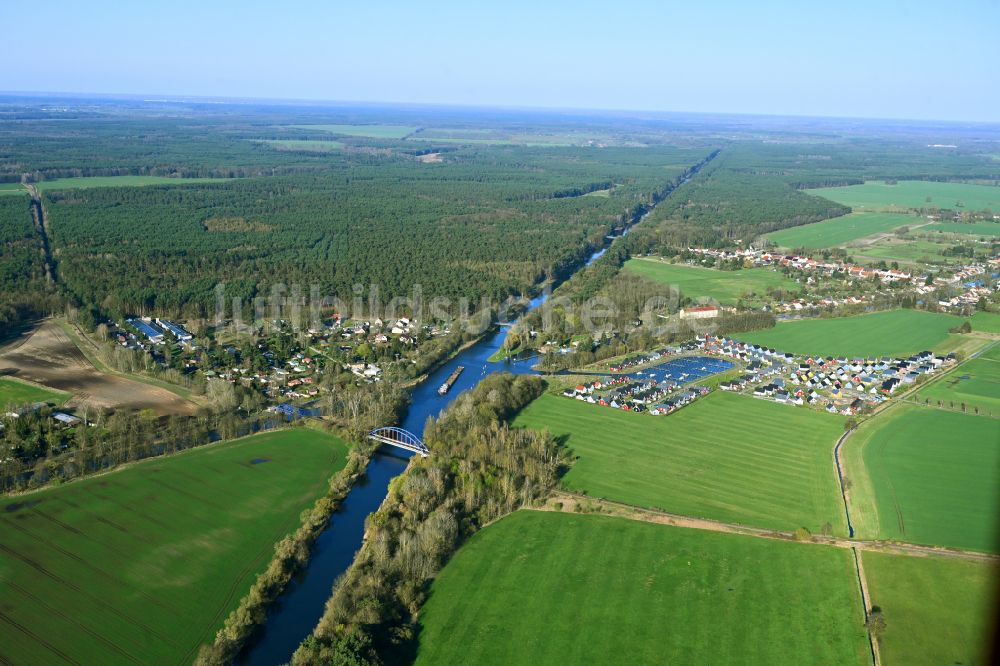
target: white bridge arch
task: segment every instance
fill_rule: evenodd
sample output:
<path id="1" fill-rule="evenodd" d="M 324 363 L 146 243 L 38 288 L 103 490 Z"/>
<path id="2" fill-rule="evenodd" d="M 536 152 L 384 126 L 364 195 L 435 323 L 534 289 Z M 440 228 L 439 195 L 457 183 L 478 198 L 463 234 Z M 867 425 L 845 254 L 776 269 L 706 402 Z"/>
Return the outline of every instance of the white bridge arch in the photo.
<path id="1" fill-rule="evenodd" d="M 399 448 L 418 454 L 424 457 L 428 456 L 430 452 L 428 447 L 423 443 L 419 437 L 404 429 L 396 427 L 383 427 L 373 430 L 368 434 L 368 438 L 379 443 L 390 445 Z"/>

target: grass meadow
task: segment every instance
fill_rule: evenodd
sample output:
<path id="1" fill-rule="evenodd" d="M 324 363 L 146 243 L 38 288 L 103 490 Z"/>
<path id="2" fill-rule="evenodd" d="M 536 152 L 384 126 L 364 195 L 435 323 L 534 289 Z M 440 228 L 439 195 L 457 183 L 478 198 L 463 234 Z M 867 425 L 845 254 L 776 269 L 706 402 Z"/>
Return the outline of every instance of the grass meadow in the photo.
<path id="1" fill-rule="evenodd" d="M 856 250 L 854 256 L 871 260 L 883 260 L 887 262 L 895 261 L 904 264 L 933 263 L 956 263 L 964 261 L 953 256 L 947 256 L 941 253 L 949 246 L 947 244 L 934 242 L 926 240 L 903 240 L 895 238 L 883 240 Z"/>
<path id="2" fill-rule="evenodd" d="M 293 140 L 259 140 L 255 143 L 263 144 L 276 150 L 309 152 L 324 153 L 338 151 L 345 145 L 340 141 L 310 140 Z"/>
<path id="3" fill-rule="evenodd" d="M 803 248 L 816 249 L 836 247 L 874 234 L 887 232 L 899 227 L 920 223 L 922 219 L 913 215 L 894 213 L 852 213 L 845 216 L 781 230 L 765 235 L 767 239 L 783 248 Z"/>
<path id="4" fill-rule="evenodd" d="M 589 132 L 553 132 L 541 130 L 534 131 L 528 130 L 521 131 L 492 128 L 424 128 L 406 139 L 447 144 L 487 145 L 517 145 L 541 147 L 554 147 L 583 146 L 597 144 L 616 146 L 641 146 L 645 144 L 609 134 Z"/>
<path id="5" fill-rule="evenodd" d="M 151 176 L 113 176 L 101 177 L 80 177 L 64 178 L 42 181 L 36 184 L 39 191 L 46 191 L 68 189 L 82 189 L 100 187 L 122 187 L 164 185 L 175 185 L 200 183 L 223 182 L 230 179 L 216 178 L 190 178 Z"/>
<path id="6" fill-rule="evenodd" d="M 417 127 L 409 126 L 381 125 L 322 124 L 314 125 L 291 125 L 290 127 L 299 129 L 324 132 L 346 136 L 382 139 L 401 139 L 416 131 Z"/>
<path id="7" fill-rule="evenodd" d="M 977 312 L 971 318 L 971 324 L 973 331 L 986 333 L 1000 335 L 1000 314 L 989 312 Z"/>
<path id="8" fill-rule="evenodd" d="M 955 371 L 923 388 L 915 395 L 918 402 L 929 400 L 933 406 L 940 402 L 942 406 L 960 409 L 963 403 L 968 413 L 973 414 L 977 408 L 981 414 L 1000 417 L 1000 361 L 985 357 L 969 360 Z"/>
<path id="9" fill-rule="evenodd" d="M 884 356 L 907 356 L 923 350 L 933 350 L 948 339 L 950 328 L 960 325 L 962 320 L 955 316 L 916 310 L 900 309 L 856 316 L 779 322 L 774 328 L 738 334 L 739 339 L 763 345 L 787 352 L 809 355 L 861 357 Z"/>
<path id="10" fill-rule="evenodd" d="M 993 186 L 927 181 L 898 181 L 894 186 L 878 181 L 869 181 L 861 185 L 810 189 L 804 191 L 853 208 L 855 212 L 929 208 L 977 211 L 988 209 L 1000 213 L 1000 187 Z"/>
<path id="11" fill-rule="evenodd" d="M 869 664 L 862 606 L 851 557 L 847 550 L 649 524 L 605 516 L 519 511 L 482 530 L 463 545 L 434 582 L 422 611 L 416 664 L 747 664 Z"/>
<path id="12" fill-rule="evenodd" d="M 673 414 L 659 417 L 625 412 L 549 394 L 542 396 L 518 415 L 514 425 L 549 430 L 578 457 L 562 481 L 568 489 L 644 507 L 651 507 L 686 515 L 771 528 L 789 530 L 804 526 L 817 534 L 828 521 L 837 533 L 847 532 L 832 457 L 832 447 L 842 431 L 843 417 L 764 401 L 747 396 L 715 392 Z"/>
<path id="13" fill-rule="evenodd" d="M 920 231 L 951 233 L 952 234 L 963 234 L 985 236 L 1000 236 L 1000 223 L 983 221 L 971 223 L 943 222 L 935 223 L 921 229 Z"/>
<path id="14" fill-rule="evenodd" d="M 864 551 L 862 557 L 873 605 L 879 606 L 887 623 L 880 646 L 883 663 L 916 665 L 959 664 L 990 664 L 990 638 L 995 634 L 996 608 L 996 593 L 1000 584 L 1000 570 L 996 562 L 976 562 L 940 557 L 911 557 Z"/>
<path id="15" fill-rule="evenodd" d="M 859 537 L 866 539 L 888 539 L 989 552 L 998 550 L 998 526 L 1000 522 L 1000 420 L 961 414 L 934 408 L 901 404 L 867 422 L 848 439 L 843 447 L 846 475 L 851 483 L 850 499 L 852 519 Z"/>
<path id="16" fill-rule="evenodd" d="M 780 288 L 788 290 L 799 290 L 798 283 L 773 270 L 766 268 L 745 269 L 737 271 L 725 271 L 679 264 L 672 264 L 653 258 L 635 258 L 627 261 L 624 267 L 626 271 L 664 285 L 676 285 L 684 295 L 693 299 L 704 298 L 711 298 L 723 304 L 735 304 L 743 295 L 756 294 L 762 296 L 766 294 L 768 287 Z"/>
<path id="17" fill-rule="evenodd" d="M 0 196 L 9 195 L 27 194 L 27 190 L 19 183 L 0 183 Z"/>
<path id="18" fill-rule="evenodd" d="M 0 382 L 0 406 L 5 412 L 8 407 L 31 404 L 38 402 L 43 402 L 60 405 L 71 396 L 67 393 L 12 379 L 2 378 Z"/>
<path id="19" fill-rule="evenodd" d="M 273 544 L 299 526 L 299 514 L 325 492 L 328 478 L 344 465 L 348 446 L 332 435 L 303 428 L 266 433 L 138 463 L 122 470 L 0 501 L 0 587 L 3 591 L 0 654 L 10 663 L 191 663 L 200 644 L 209 641 L 273 555 Z"/>

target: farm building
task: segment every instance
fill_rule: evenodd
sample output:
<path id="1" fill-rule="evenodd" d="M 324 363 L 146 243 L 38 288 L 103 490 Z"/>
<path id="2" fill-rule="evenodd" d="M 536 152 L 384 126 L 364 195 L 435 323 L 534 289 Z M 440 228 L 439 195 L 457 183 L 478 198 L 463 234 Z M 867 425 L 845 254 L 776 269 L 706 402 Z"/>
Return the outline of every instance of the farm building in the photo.
<path id="1" fill-rule="evenodd" d="M 156 321 L 159 325 L 159 326 L 168 331 L 175 337 L 182 342 L 186 342 L 193 339 L 193 335 L 179 325 L 164 319 L 157 319 Z"/>
<path id="2" fill-rule="evenodd" d="M 720 309 L 716 306 L 700 306 L 698 307 L 685 308 L 680 310 L 680 319 L 702 319 L 718 317 Z"/>
<path id="3" fill-rule="evenodd" d="M 52 415 L 52 418 L 66 426 L 73 426 L 77 425 L 82 421 L 79 418 L 62 412 L 57 412 Z"/>
<path id="4" fill-rule="evenodd" d="M 164 341 L 164 332 L 151 323 L 142 320 L 142 319 L 135 318 L 127 320 L 129 324 L 137 330 L 141 334 L 154 344 Z"/>

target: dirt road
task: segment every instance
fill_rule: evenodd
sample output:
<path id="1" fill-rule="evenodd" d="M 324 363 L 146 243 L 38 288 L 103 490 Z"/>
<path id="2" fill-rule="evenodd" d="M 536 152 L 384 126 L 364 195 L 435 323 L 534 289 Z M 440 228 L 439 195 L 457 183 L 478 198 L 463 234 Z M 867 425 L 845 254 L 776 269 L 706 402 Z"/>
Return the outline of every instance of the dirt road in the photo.
<path id="1" fill-rule="evenodd" d="M 555 503 L 561 503 L 563 511 L 573 512 L 577 504 L 589 505 L 603 515 L 610 515 L 644 522 L 780 540 L 797 541 L 793 532 L 765 529 L 641 508 L 613 501 L 592 498 L 557 490 L 539 510 L 556 511 Z M 871 541 L 813 534 L 806 543 L 844 548 L 918 556 L 935 555 L 975 561 L 1000 562 L 1000 556 L 979 552 L 895 542 Z"/>

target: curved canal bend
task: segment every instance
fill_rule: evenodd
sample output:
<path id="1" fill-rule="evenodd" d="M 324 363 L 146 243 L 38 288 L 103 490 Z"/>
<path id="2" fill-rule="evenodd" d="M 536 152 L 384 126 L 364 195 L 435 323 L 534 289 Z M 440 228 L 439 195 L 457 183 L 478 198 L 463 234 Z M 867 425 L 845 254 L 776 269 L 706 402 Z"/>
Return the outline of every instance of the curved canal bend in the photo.
<path id="1" fill-rule="evenodd" d="M 376 453 L 367 467 L 365 476 L 348 494 L 324 531 L 315 542 L 308 565 L 295 577 L 269 610 L 266 622 L 255 634 L 237 660 L 238 664 L 253 666 L 274 666 L 287 663 L 300 644 L 314 629 L 321 616 L 336 579 L 349 568 L 362 542 L 366 517 L 379 508 L 387 494 L 389 482 L 405 470 L 410 456 L 403 451 L 383 449 Z M 501 348 L 507 331 L 501 329 L 489 335 L 442 366 L 414 388 L 406 416 L 400 426 L 421 436 L 428 417 L 437 415 L 458 395 L 474 386 L 487 375 L 503 371 L 519 374 L 533 374 L 534 359 L 492 362 L 487 359 Z M 465 368 L 446 396 L 438 396 L 437 389 L 460 364 Z M 678 185 L 684 184 L 719 153 L 715 151 L 684 174 Z M 673 191 L 674 186 L 633 219 L 623 232 L 649 215 L 653 208 Z M 583 266 L 588 266 L 605 253 L 613 238 L 609 243 L 592 254 Z M 546 298 L 539 296 L 529 302 L 528 312 L 541 306 Z"/>

